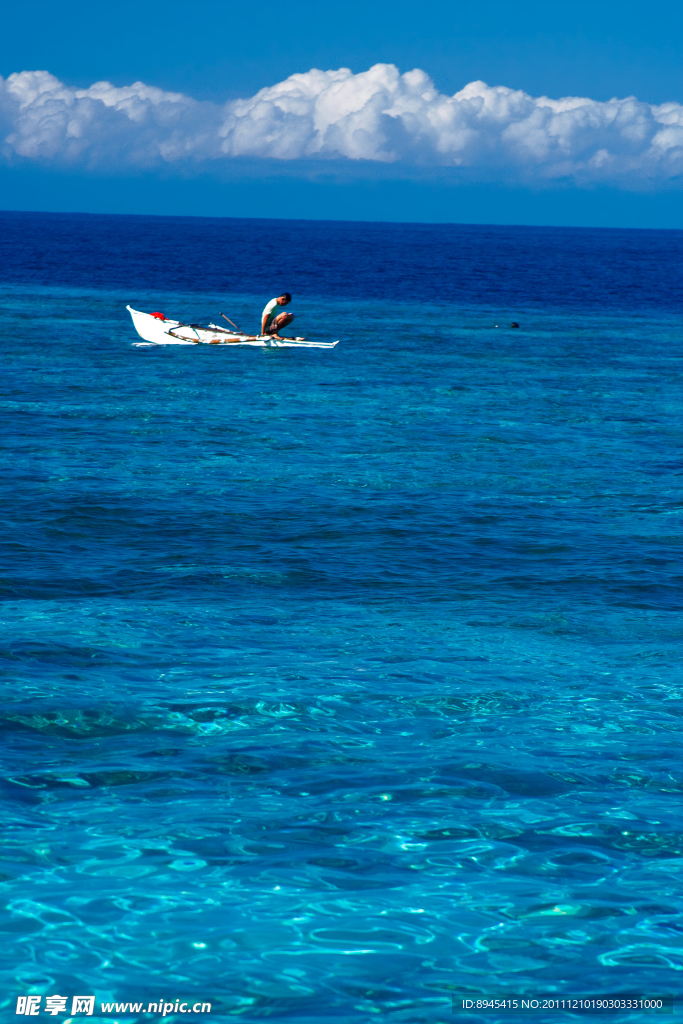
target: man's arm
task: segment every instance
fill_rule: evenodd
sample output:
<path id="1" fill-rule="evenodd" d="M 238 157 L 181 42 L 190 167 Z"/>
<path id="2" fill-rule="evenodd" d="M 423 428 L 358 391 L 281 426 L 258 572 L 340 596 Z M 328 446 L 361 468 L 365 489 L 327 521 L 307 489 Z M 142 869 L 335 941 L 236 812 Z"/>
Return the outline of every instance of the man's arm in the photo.
<path id="1" fill-rule="evenodd" d="M 264 313 L 264 314 L 262 318 L 261 331 L 261 335 L 265 334 L 267 319 L 268 321 L 268 315 Z"/>

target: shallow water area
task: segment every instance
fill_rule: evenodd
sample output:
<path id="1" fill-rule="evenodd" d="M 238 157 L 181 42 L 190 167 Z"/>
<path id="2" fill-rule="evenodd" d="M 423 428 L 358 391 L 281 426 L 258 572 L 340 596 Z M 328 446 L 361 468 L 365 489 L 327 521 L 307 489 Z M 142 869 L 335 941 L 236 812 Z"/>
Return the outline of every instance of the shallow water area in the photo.
<path id="1" fill-rule="evenodd" d="M 12 1016 L 18 994 L 93 993 L 98 1001 L 208 1000 L 214 1016 L 295 1021 L 448 1021 L 452 995 L 681 993 L 681 768 L 681 312 L 675 302 L 634 299 L 629 273 L 655 281 L 680 253 L 680 233 L 628 232 L 628 254 L 610 262 L 612 301 L 582 302 L 581 261 L 595 233 L 544 237 L 576 286 L 544 285 L 538 236 L 519 254 L 518 275 L 496 302 L 497 265 L 481 271 L 478 301 L 454 293 L 451 263 L 440 288 L 425 255 L 400 258 L 382 234 L 326 232 L 310 227 L 317 263 L 294 298 L 297 334 L 341 342 L 332 352 L 203 347 L 139 348 L 125 305 L 193 320 L 225 313 L 246 325 L 297 268 L 284 255 L 276 280 L 224 253 L 227 282 L 185 277 L 163 288 L 129 238 L 129 218 L 110 218 L 84 242 L 77 222 L 63 219 L 61 264 L 47 267 L 28 221 L 25 257 L 5 272 L 0 287 L 4 424 L 2 613 L 4 851 L 0 879 L 4 899 L 1 1003 Z M 499 254 L 516 234 L 487 228 L 476 244 Z M 411 295 L 363 269 L 367 265 L 416 282 Z M 93 257 L 98 244 L 111 254 L 108 268 Z M 299 225 L 292 260 L 308 237 Z M 171 1013 L 167 1020 L 200 1020 L 206 1016 Z M 122 221 L 120 252 L 110 241 Z"/>

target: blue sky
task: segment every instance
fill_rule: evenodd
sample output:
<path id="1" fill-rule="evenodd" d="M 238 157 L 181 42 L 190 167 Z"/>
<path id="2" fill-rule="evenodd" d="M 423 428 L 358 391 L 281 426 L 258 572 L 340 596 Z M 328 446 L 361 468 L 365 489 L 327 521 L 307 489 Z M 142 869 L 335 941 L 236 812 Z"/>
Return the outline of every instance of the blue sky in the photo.
<path id="1" fill-rule="evenodd" d="M 0 50 L 0 74 L 43 70 L 55 77 L 47 81 L 23 78 L 4 94 L 4 146 L 0 168 L 0 208 L 227 215 L 683 227 L 681 43 L 683 39 L 683 4 L 666 1 L 651 9 L 632 2 L 521 3 L 353 2 L 335 5 L 299 0 L 286 4 L 193 2 L 45 3 L 6 10 Z M 103 79 L 119 90 L 136 82 L 185 97 L 181 101 L 161 94 L 78 93 Z M 349 69 L 344 79 L 302 79 L 294 97 L 285 80 L 313 69 Z M 448 99 L 476 80 L 508 89 L 505 94 L 475 89 L 450 105 Z M 550 109 L 541 98 L 579 97 L 591 102 Z M 236 108 L 230 105 L 265 88 L 272 90 L 260 104 Z M 609 105 L 610 99 L 636 96 L 638 104 Z M 397 71 L 367 72 L 377 65 L 396 65 Z M 416 80 L 404 75 L 416 67 L 424 76 Z M 327 120 L 321 130 L 317 111 L 324 108 Z"/>

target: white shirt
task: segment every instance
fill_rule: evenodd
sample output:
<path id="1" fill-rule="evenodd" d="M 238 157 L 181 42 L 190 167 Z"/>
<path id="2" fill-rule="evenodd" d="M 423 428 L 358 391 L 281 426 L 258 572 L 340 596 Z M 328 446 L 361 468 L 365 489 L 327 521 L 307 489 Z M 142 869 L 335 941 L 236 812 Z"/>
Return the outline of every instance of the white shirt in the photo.
<path id="1" fill-rule="evenodd" d="M 278 305 L 277 298 L 274 298 L 268 302 L 263 311 L 262 317 L 266 316 L 267 318 L 265 326 L 267 330 L 273 319 L 283 311 L 282 307 Z"/>

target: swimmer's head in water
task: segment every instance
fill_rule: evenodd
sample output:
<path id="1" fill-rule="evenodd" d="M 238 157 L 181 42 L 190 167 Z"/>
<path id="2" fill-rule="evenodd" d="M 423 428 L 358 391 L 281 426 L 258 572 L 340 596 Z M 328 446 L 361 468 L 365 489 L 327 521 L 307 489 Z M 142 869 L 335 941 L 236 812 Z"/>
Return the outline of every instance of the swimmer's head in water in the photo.
<path id="1" fill-rule="evenodd" d="M 510 326 L 512 327 L 510 328 L 519 328 L 519 324 L 516 322 L 512 322 Z"/>

